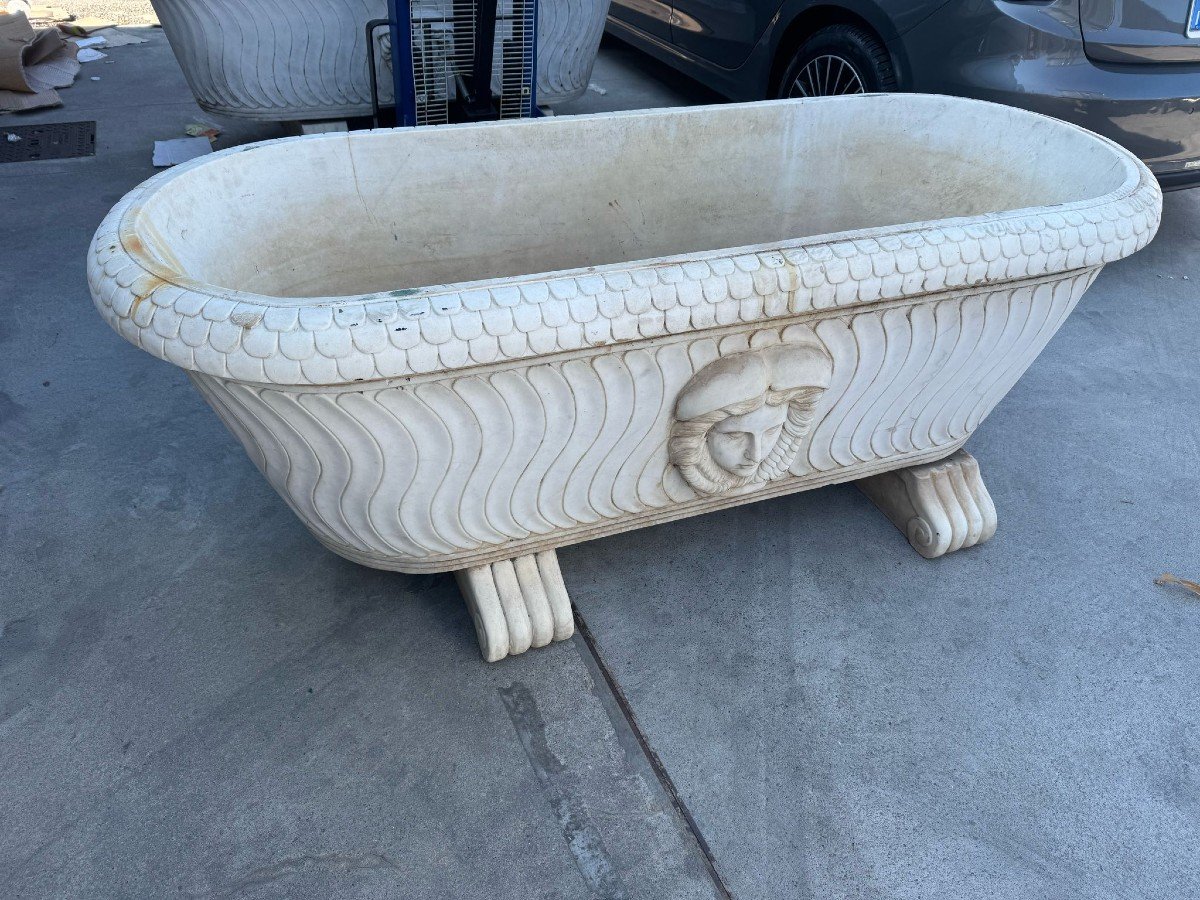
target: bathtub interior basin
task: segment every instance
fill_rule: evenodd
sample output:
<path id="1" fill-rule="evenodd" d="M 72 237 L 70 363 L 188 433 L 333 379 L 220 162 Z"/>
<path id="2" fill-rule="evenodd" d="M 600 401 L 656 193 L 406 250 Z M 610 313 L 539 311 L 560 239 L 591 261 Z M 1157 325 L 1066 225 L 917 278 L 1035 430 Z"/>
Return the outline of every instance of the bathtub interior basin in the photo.
<path id="1" fill-rule="evenodd" d="M 291 299 L 368 294 L 590 267 L 925 221 L 984 216 L 1095 199 L 1138 177 L 1127 155 L 1091 133 L 1023 111 L 968 100 L 927 95 L 870 95 L 472 125 L 320 135 L 254 145 L 173 173 L 138 209 L 133 225 L 146 252 L 167 269 L 219 289 L 265 295 L 284 305 Z"/>

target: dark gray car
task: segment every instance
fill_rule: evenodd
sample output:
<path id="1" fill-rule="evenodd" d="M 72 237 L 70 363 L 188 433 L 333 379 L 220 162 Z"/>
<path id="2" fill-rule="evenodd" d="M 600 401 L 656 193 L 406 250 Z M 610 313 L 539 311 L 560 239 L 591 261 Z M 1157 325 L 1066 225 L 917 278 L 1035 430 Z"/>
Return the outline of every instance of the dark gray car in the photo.
<path id="1" fill-rule="evenodd" d="M 612 0 L 607 30 L 722 93 L 737 100 L 899 90 L 962 95 L 1011 104 L 1074 122 L 1111 138 L 1139 154 L 1167 189 L 1200 184 L 1200 0 L 835 0 Z"/>

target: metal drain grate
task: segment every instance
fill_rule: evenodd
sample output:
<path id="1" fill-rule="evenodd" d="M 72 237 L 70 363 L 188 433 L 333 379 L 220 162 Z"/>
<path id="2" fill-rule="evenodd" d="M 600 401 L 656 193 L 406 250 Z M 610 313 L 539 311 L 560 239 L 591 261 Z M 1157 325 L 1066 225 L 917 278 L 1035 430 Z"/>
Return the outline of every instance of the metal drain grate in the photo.
<path id="1" fill-rule="evenodd" d="M 40 160 L 64 159 L 95 156 L 96 121 L 73 122 L 23 126 L 0 126 L 0 163 L 23 162 Z"/>

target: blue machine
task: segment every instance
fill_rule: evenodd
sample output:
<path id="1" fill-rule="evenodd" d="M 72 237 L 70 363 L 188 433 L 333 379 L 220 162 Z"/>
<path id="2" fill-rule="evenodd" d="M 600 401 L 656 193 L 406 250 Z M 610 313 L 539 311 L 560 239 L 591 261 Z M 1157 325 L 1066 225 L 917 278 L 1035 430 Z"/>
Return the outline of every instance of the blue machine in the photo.
<path id="1" fill-rule="evenodd" d="M 396 101 L 396 125 L 409 126 L 536 116 L 537 0 L 388 0 L 392 69 Z M 374 61 L 372 56 L 372 79 L 374 83 Z M 376 22 L 368 25 L 369 35 Z"/>

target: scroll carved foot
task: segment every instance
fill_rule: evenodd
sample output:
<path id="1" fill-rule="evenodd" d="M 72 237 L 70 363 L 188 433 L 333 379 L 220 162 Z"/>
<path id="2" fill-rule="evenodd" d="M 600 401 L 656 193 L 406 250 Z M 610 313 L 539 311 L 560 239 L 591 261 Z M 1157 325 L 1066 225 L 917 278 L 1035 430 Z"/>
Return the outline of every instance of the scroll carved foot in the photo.
<path id="1" fill-rule="evenodd" d="M 856 484 L 907 537 L 911 545 L 925 558 L 935 558 L 960 549 L 983 543 L 993 536 L 997 525 L 995 505 L 981 479 L 978 463 L 970 454 L 960 450 L 944 460 L 885 473 L 860 480 Z"/>
<path id="2" fill-rule="evenodd" d="M 457 571 L 455 574 L 474 621 L 481 652 L 488 663 L 571 637 L 574 631 L 571 606 L 554 549 Z"/>

